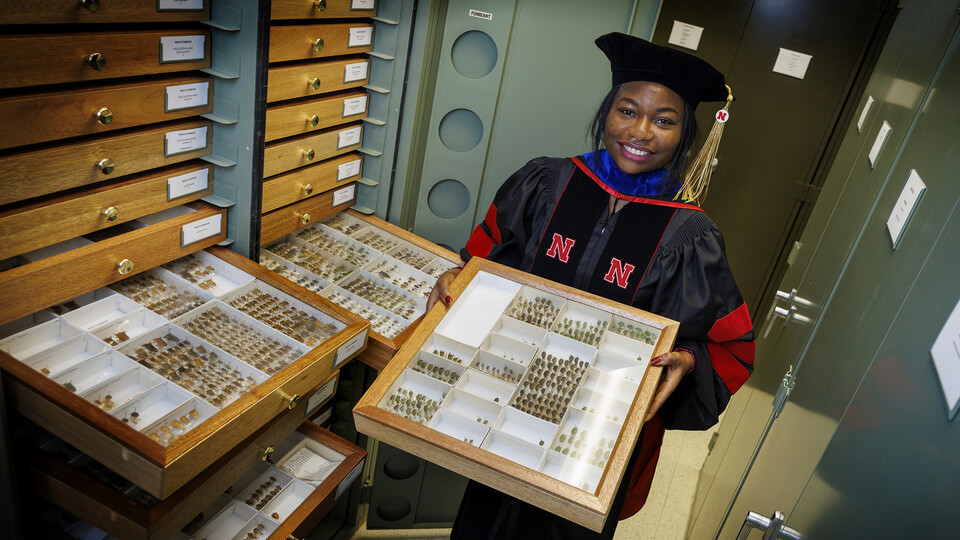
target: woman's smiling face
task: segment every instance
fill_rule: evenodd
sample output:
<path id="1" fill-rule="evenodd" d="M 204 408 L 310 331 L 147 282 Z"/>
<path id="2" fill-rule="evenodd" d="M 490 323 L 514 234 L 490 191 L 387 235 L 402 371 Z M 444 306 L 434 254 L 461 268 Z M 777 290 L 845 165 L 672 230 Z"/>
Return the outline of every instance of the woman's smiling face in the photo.
<path id="1" fill-rule="evenodd" d="M 680 143 L 684 118 L 684 102 L 679 95 L 661 84 L 644 81 L 636 81 L 622 84 L 617 91 L 605 122 L 603 141 L 606 148 L 619 168 L 626 173 L 633 174 L 652 171 L 669 165 Z"/>

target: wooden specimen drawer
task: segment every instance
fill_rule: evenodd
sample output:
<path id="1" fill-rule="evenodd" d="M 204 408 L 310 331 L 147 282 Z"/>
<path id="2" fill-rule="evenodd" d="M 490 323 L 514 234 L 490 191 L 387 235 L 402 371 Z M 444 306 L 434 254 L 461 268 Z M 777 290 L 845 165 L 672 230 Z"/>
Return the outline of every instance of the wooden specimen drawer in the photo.
<path id="1" fill-rule="evenodd" d="M 270 448 L 249 443 L 273 442 L 282 429 L 262 438 L 263 430 L 284 414 L 294 414 L 298 423 L 306 417 L 305 408 L 316 406 L 307 399 L 341 365 L 365 347 L 369 323 L 327 306 L 321 298 L 305 293 L 236 253 L 222 248 L 194 255 L 192 260 L 178 260 L 162 268 L 151 269 L 148 278 L 113 286 L 120 294 L 108 295 L 1 341 L 0 361 L 8 406 L 157 498 L 166 499 L 237 447 L 248 462 L 252 455 L 268 456 Z M 125 313 L 123 305 L 132 302 L 144 306 L 119 316 L 121 324 L 143 316 L 139 331 L 133 324 L 121 327 L 132 332 L 122 338 L 108 325 L 111 338 L 100 341 L 102 313 Z M 99 385 L 92 379 L 107 369 L 119 375 Z M 177 294 L 174 312 L 162 298 L 172 291 Z M 197 287 L 179 278 L 180 271 L 197 280 Z M 255 351 L 235 344 L 256 341 Z M 263 358 L 262 350 L 280 351 Z M 198 303 L 198 307 L 181 316 L 184 310 Z M 227 334 L 238 342 L 223 342 Z"/>
<path id="2" fill-rule="evenodd" d="M 354 417 L 358 431 L 596 531 L 602 530 L 664 368 L 650 364 L 651 359 L 672 349 L 679 324 L 674 321 L 475 257 L 469 262 L 451 286 L 451 305 L 436 304 L 354 408 Z"/>
<path id="3" fill-rule="evenodd" d="M 121 134 L 96 136 L 72 143 L 55 145 L 44 148 L 0 155 L 0 204 L 5 204 L 141 172 L 167 165 L 171 165 L 210 154 L 212 150 L 212 121 L 192 119 L 148 128 L 138 128 L 126 131 Z"/>
<path id="4" fill-rule="evenodd" d="M 0 98 L 0 124 L 20 126 L 15 130 L 7 129 L 0 131 L 0 148 L 7 148 L 75 136 L 106 132 L 213 112 L 213 78 L 192 76 L 171 78 L 135 83 L 124 83 L 86 88 L 67 93 L 57 91 Z"/>
<path id="5" fill-rule="evenodd" d="M 345 181 L 353 181 L 358 179 L 362 172 L 363 157 L 358 153 L 353 153 L 339 157 L 329 159 L 315 165 L 300 168 L 288 173 L 276 176 L 264 181 L 262 191 L 262 212 L 266 213 L 281 207 L 333 189 Z"/>
<path id="6" fill-rule="evenodd" d="M 354 22 L 352 23 L 327 23 L 307 25 L 281 26 L 272 26 L 270 30 L 270 40 L 269 63 L 327 57 L 370 52 L 373 50 L 373 39 L 374 27 L 371 23 Z"/>
<path id="7" fill-rule="evenodd" d="M 281 141 L 267 145 L 264 152 L 264 178 L 268 177 L 324 160 L 345 153 L 361 148 L 363 127 L 362 123 L 327 129 L 315 134 L 305 136 L 294 139 Z"/>
<path id="8" fill-rule="evenodd" d="M 357 183 L 353 182 L 340 188 L 319 194 L 282 208 L 263 214 L 261 222 L 261 245 L 265 244 L 337 212 L 349 208 L 356 200 Z"/>
<path id="9" fill-rule="evenodd" d="M 194 29 L 172 29 L 160 31 L 154 30 L 32 35 L 0 36 L 0 49 L 10 52 L 0 57 L 0 88 L 13 88 L 37 85 L 100 80 L 121 77 L 180 72 L 210 67 L 210 31 Z"/>
<path id="10" fill-rule="evenodd" d="M 140 0 L 80 0 L 75 2 L 60 0 L 32 0 L 21 2 L 5 2 L 0 20 L 4 24 L 57 24 L 123 22 L 162 22 L 205 21 L 210 19 L 210 0 L 179 0 L 151 2 Z"/>
<path id="11" fill-rule="evenodd" d="M 244 487 L 262 471 L 270 467 L 263 459 L 265 448 L 276 448 L 271 457 L 276 460 L 283 456 L 286 448 L 299 438 L 306 437 L 344 456 L 343 460 L 302 504 L 296 513 L 285 520 L 278 529 L 288 530 L 280 539 L 297 530 L 297 537 L 303 537 L 329 509 L 338 497 L 359 476 L 351 473 L 359 466 L 361 470 L 366 451 L 303 419 L 303 411 L 298 409 L 281 413 L 277 420 L 241 444 L 241 448 L 223 458 L 163 502 L 134 501 L 116 490 L 126 485 L 110 487 L 84 471 L 67 463 L 68 458 L 75 464 L 82 464 L 84 456 L 74 457 L 50 448 L 53 444 L 48 443 L 29 458 L 29 476 L 34 490 L 41 496 L 74 514 L 83 516 L 93 524 L 119 538 L 154 539 L 171 538 L 188 524 L 194 530 L 213 519 L 218 500 L 225 502 L 229 497 L 223 497 L 225 490 L 235 497 L 245 493 Z M 322 394 L 326 388 L 336 384 L 337 372 L 312 395 Z"/>
<path id="12" fill-rule="evenodd" d="M 168 261 L 223 241 L 226 237 L 226 210 L 201 202 L 193 202 L 182 214 L 163 221 L 10 269 L 0 273 L 0 298 L 5 299 L 0 305 L 0 324 L 110 284 Z"/>
<path id="13" fill-rule="evenodd" d="M 0 260 L 125 222 L 213 194 L 212 165 L 197 160 L 185 165 L 135 177 L 107 186 L 65 195 L 0 212 Z"/>
<path id="14" fill-rule="evenodd" d="M 311 96 L 363 86 L 369 82 L 369 60 L 364 57 L 351 57 L 342 59 L 289 66 L 270 68 L 268 74 L 267 102 L 272 102 Z"/>
<path id="15" fill-rule="evenodd" d="M 337 18 L 376 17 L 377 0 L 272 0 L 271 5 L 271 18 L 275 20 L 286 19 Z"/>
<path id="16" fill-rule="evenodd" d="M 366 118 L 369 98 L 367 92 L 351 91 L 346 93 L 320 97 L 314 99 L 269 107 L 266 113 L 265 141 L 270 141 L 320 130 L 337 125 Z"/>

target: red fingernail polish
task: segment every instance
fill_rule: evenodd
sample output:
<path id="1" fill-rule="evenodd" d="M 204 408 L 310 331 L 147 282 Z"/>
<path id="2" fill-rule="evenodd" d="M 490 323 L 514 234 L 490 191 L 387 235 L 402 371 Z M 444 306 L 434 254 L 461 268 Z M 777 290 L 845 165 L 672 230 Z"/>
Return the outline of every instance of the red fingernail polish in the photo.
<path id="1" fill-rule="evenodd" d="M 657 365 L 658 364 L 661 362 L 661 358 L 660 357 L 656 357 L 651 360 L 651 364 Z"/>
<path id="2" fill-rule="evenodd" d="M 446 304 L 450 304 L 452 301 L 451 295 L 450 297 L 449 295 L 445 297 L 445 300 Z"/>

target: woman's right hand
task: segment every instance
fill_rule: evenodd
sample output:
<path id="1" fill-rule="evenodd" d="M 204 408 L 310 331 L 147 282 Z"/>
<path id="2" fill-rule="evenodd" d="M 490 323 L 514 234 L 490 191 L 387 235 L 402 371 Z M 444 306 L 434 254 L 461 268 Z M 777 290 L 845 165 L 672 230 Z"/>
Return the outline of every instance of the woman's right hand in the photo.
<path id="1" fill-rule="evenodd" d="M 460 268 L 453 268 L 443 273 L 438 279 L 430 293 L 426 306 L 426 310 L 429 311 L 437 301 L 442 299 L 445 305 L 449 305 L 452 300 L 449 290 L 450 285 L 459 274 L 461 270 Z"/>

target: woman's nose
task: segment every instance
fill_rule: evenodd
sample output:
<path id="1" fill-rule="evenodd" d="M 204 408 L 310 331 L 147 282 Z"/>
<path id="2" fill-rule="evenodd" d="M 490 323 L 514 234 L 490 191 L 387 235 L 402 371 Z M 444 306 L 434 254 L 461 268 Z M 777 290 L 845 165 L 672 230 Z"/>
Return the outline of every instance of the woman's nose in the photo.
<path id="1" fill-rule="evenodd" d="M 647 118 L 638 118 L 631 127 L 630 132 L 632 137 L 641 141 L 651 140 L 653 131 L 652 130 L 653 124 Z"/>

